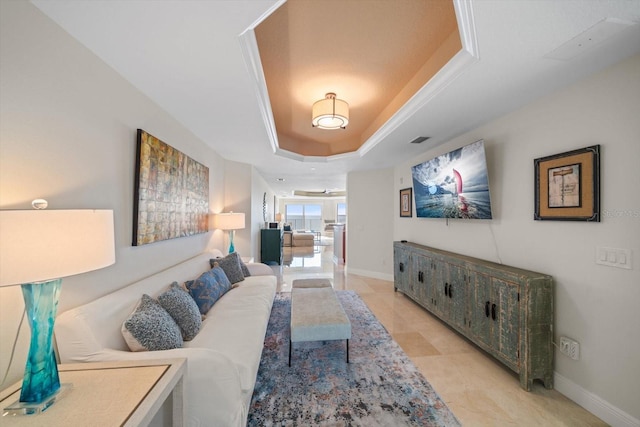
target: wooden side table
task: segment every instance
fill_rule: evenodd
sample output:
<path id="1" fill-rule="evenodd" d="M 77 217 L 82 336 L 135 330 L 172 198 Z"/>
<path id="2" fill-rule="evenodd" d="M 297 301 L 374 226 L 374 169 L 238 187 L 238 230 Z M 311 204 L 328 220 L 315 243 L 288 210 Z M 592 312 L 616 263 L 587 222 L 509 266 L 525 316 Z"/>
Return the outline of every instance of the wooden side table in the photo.
<path id="1" fill-rule="evenodd" d="M 0 426 L 46 426 L 50 427 L 83 425 L 104 426 L 147 426 L 161 407 L 168 396 L 172 395 L 173 411 L 172 426 L 181 427 L 185 425 L 184 407 L 185 403 L 184 382 L 183 378 L 186 373 L 186 359 L 167 359 L 161 360 L 63 364 L 59 366 L 60 383 L 72 383 L 72 388 L 58 401 L 42 413 L 34 415 L 12 416 L 0 416 Z M 0 408 L 4 408 L 18 400 L 22 381 L 0 392 Z"/>

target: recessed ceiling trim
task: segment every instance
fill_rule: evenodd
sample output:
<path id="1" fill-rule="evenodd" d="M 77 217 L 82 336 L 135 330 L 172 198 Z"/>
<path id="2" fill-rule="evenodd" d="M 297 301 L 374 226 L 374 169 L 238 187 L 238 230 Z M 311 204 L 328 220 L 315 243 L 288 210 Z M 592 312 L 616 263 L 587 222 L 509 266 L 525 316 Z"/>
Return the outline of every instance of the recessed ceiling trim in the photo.
<path id="1" fill-rule="evenodd" d="M 462 74 L 474 63 L 479 61 L 478 46 L 474 20 L 470 0 L 454 0 L 454 4 L 463 48 L 443 67 L 401 108 L 363 144 L 357 152 L 361 158 L 419 110 L 458 77 Z"/>
<path id="2" fill-rule="evenodd" d="M 472 0 L 454 0 L 454 11 L 455 9 L 463 49 L 476 58 L 479 58 L 479 50 L 476 32 L 475 21 L 472 9 Z"/>
<path id="3" fill-rule="evenodd" d="M 255 28 L 276 10 L 284 4 L 288 0 L 278 0 L 268 9 L 242 33 L 239 36 L 239 42 L 241 49 L 242 56 L 254 86 L 258 100 L 258 105 L 266 130 L 268 139 L 271 149 L 274 154 L 278 154 L 279 147 L 275 122 L 267 87 L 263 68 L 260 59 L 259 50 L 255 33 Z"/>
<path id="4" fill-rule="evenodd" d="M 286 158 L 303 161 L 321 161 L 346 160 L 356 157 L 362 157 L 383 140 L 466 70 L 470 65 L 479 60 L 477 39 L 472 8 L 472 0 L 453 0 L 462 45 L 462 49 L 402 107 L 361 146 L 357 151 L 325 157 L 305 156 L 280 148 L 273 114 L 255 33 L 255 27 L 286 1 L 281 0 L 250 27 L 242 33 L 239 37 L 243 58 L 254 84 L 258 99 L 258 103 L 272 151 L 276 154 Z"/>
<path id="5" fill-rule="evenodd" d="M 273 153 L 276 155 L 279 149 L 276 127 L 266 84 L 264 73 L 260 59 L 259 51 L 254 29 L 260 21 L 256 21 L 251 28 L 247 29 L 239 36 L 239 40 L 243 59 L 251 78 L 258 100 L 258 105 L 266 130 L 268 139 Z M 269 15 L 264 14 L 262 19 Z M 270 12 L 276 9 L 272 8 Z"/>
<path id="6" fill-rule="evenodd" d="M 345 161 L 358 158 L 361 156 L 356 152 L 350 152 L 327 156 L 315 156 L 303 155 L 298 153 L 283 149 L 278 147 L 275 152 L 275 154 L 280 156 L 286 158 L 303 162 L 327 163 L 331 162 L 344 160 Z"/>

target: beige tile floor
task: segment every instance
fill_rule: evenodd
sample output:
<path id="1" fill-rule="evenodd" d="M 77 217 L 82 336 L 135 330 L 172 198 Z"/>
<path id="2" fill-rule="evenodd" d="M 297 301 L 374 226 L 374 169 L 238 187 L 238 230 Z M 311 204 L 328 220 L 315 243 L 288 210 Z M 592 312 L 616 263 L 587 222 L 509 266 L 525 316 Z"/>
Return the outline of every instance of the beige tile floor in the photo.
<path id="1" fill-rule="evenodd" d="M 336 289 L 355 290 L 416 365 L 464 426 L 607 426 L 605 423 L 555 390 L 547 390 L 537 381 L 531 393 L 520 389 L 517 375 L 487 355 L 422 308 L 400 293 L 394 292 L 392 282 L 344 273 L 344 266 L 335 264 L 330 246 L 317 246 L 313 248 L 284 248 L 287 265 L 274 268 L 279 278 L 279 291 L 289 291 L 292 280 L 303 278 L 330 278 Z"/>

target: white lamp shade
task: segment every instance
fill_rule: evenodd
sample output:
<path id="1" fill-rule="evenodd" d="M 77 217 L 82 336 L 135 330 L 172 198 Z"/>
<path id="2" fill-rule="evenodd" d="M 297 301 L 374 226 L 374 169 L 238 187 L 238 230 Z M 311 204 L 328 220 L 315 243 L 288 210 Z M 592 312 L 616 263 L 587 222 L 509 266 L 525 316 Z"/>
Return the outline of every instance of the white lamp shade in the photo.
<path id="1" fill-rule="evenodd" d="M 231 212 L 229 213 L 219 213 L 214 215 L 213 222 L 213 227 L 217 229 L 228 230 L 245 229 L 245 213 L 235 213 Z"/>
<path id="2" fill-rule="evenodd" d="M 0 286 L 6 286 L 37 282 L 66 277 L 102 268 L 115 263 L 114 223 L 112 210 L 14 210 L 0 212 Z"/>
<path id="3" fill-rule="evenodd" d="M 325 99 L 315 102 L 312 107 L 312 125 L 321 129 L 337 129 L 344 128 L 348 125 L 349 119 L 349 107 L 348 103 L 340 99 L 336 99 L 336 95 L 333 93 L 328 93 Z"/>

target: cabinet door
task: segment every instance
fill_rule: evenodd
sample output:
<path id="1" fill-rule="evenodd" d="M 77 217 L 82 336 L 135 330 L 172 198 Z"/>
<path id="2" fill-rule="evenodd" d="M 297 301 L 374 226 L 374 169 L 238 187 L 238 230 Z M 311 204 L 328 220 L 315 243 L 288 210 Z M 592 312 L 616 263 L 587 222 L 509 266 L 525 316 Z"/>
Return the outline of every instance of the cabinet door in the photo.
<path id="1" fill-rule="evenodd" d="M 466 329 L 468 291 L 467 282 L 467 269 L 461 266 L 449 263 L 444 263 L 444 270 L 443 274 L 444 278 L 442 285 L 437 290 L 439 298 L 442 302 L 441 306 L 445 316 L 449 322 L 459 329 Z"/>
<path id="2" fill-rule="evenodd" d="M 409 252 L 406 248 L 398 246 L 394 246 L 394 287 L 402 292 L 407 293 L 408 289 L 408 285 L 410 278 L 410 256 Z"/>
<path id="3" fill-rule="evenodd" d="M 492 346 L 492 331 L 491 308 L 492 301 L 491 288 L 491 277 L 486 274 L 475 271 L 471 273 L 471 280 L 470 289 L 472 302 L 470 311 L 471 323 L 470 327 L 472 336 L 474 340 L 481 343 L 485 346 Z"/>
<path id="4" fill-rule="evenodd" d="M 412 261 L 412 267 L 414 268 L 413 277 L 415 284 L 415 297 L 420 304 L 432 311 L 437 311 L 436 304 L 434 297 L 434 286 L 438 283 L 439 277 L 439 271 L 437 268 L 436 263 L 433 257 L 423 255 L 413 254 Z"/>
<path id="5" fill-rule="evenodd" d="M 516 283 L 479 272 L 473 272 L 471 277 L 473 292 L 473 302 L 471 310 L 471 331 L 473 339 L 483 344 L 491 354 L 499 358 L 513 369 L 518 369 L 519 361 L 520 328 L 519 319 L 519 287 Z"/>
<path id="6" fill-rule="evenodd" d="M 493 299 L 497 305 L 497 310 L 493 333 L 494 335 L 494 345 L 504 359 L 512 364 L 514 368 L 519 366 L 520 323 L 519 318 L 520 309 L 519 304 L 519 286 L 517 283 L 495 278 L 492 279 L 493 294 Z"/>
<path id="7" fill-rule="evenodd" d="M 281 265 L 282 257 L 282 237 L 280 229 L 263 229 L 261 232 L 261 262 L 276 262 Z"/>

